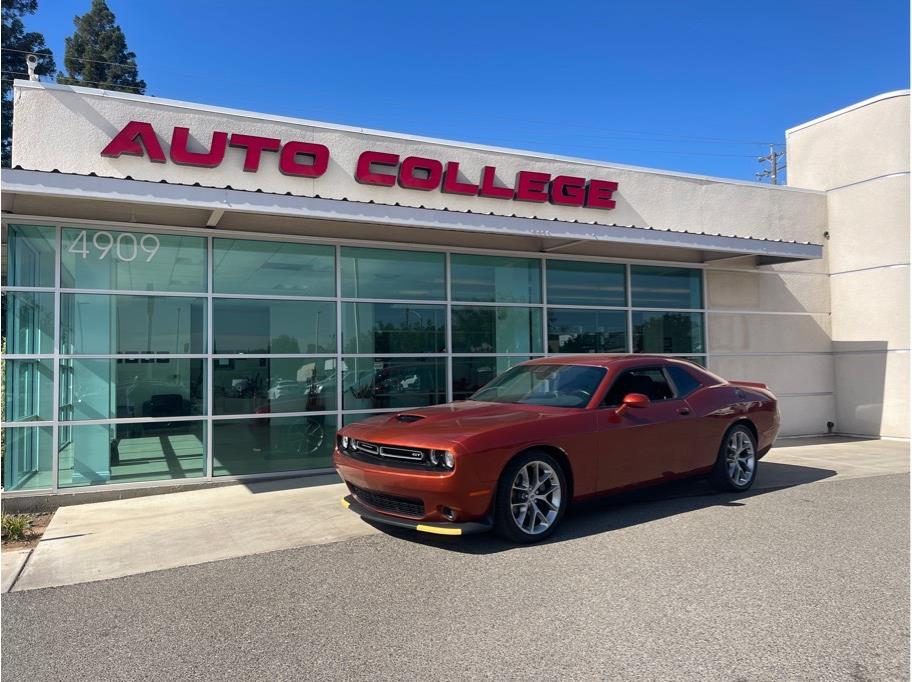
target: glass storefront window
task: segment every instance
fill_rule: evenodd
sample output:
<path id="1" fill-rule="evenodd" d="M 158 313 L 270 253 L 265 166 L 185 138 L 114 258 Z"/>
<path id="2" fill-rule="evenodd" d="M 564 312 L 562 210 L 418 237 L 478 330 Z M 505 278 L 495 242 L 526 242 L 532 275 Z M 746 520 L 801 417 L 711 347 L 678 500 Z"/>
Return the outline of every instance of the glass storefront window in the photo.
<path id="1" fill-rule="evenodd" d="M 547 260 L 547 277 L 548 303 L 552 305 L 573 305 L 612 306 L 623 307 L 627 305 L 626 292 L 626 270 L 624 264 L 614 264 L 566 260 Z"/>
<path id="2" fill-rule="evenodd" d="M 343 307 L 343 352 L 362 354 L 387 353 L 438 353 L 446 351 L 446 310 L 444 306 L 388 303 L 356 303 L 344 302 Z"/>
<path id="3" fill-rule="evenodd" d="M 663 308 L 702 308 L 702 271 L 698 269 L 632 265 L 631 270 L 632 307 Z"/>
<path id="4" fill-rule="evenodd" d="M 213 474 L 217 476 L 255 474 L 325 468 L 331 467 L 331 459 L 337 427 L 336 415 L 313 415 L 302 417 L 278 417 L 218 420 L 213 421 Z"/>
<path id="5" fill-rule="evenodd" d="M 205 359 L 161 358 L 152 359 L 122 358 L 114 359 L 61 359 L 59 408 L 61 420 L 71 421 L 122 418 L 165 418 L 206 415 L 205 395 L 206 391 Z"/>
<path id="6" fill-rule="evenodd" d="M 512 258 L 493 256 L 455 254 L 451 255 L 452 301 L 477 302 L 541 303 L 541 284 L 540 261 L 536 259 Z"/>
<path id="7" fill-rule="evenodd" d="M 446 402 L 446 359 L 441 357 L 389 358 L 358 357 L 345 357 L 342 364 L 343 409 L 348 410 L 427 406 Z"/>
<path id="8" fill-rule="evenodd" d="M 238 414 L 286 413 L 337 410 L 336 362 L 334 358 L 243 358 L 223 359 L 215 358 L 213 362 L 213 413 L 219 415 Z"/>
<path id="9" fill-rule="evenodd" d="M 49 292 L 6 292 L 4 298 L 3 337 L 6 343 L 5 352 L 9 354 L 52 354 L 54 342 L 54 294 Z"/>
<path id="10" fill-rule="evenodd" d="M 172 292 L 203 292 L 207 291 L 206 238 L 141 232 L 72 228 L 63 228 L 61 243 L 61 287 L 66 288 Z"/>
<path id="11" fill-rule="evenodd" d="M 426 300 L 445 300 L 445 257 L 443 253 L 398 250 L 343 247 L 341 251 L 341 266 L 342 296 L 348 298 Z"/>
<path id="12" fill-rule="evenodd" d="M 53 419 L 53 361 L 48 359 L 21 359 L 7 360 L 2 364 L 5 375 L 3 421 L 49 421 Z"/>
<path id="13" fill-rule="evenodd" d="M 4 491 L 32 490 L 52 487 L 53 430 L 49 425 L 40 427 L 17 427 L 4 429 L 3 478 Z"/>
<path id="14" fill-rule="evenodd" d="M 256 241 L 240 239 L 215 239 L 213 243 L 213 284 L 215 293 L 331 297 L 336 296 L 335 273 L 335 247 L 327 245 L 316 245 L 277 241 Z"/>
<path id="15" fill-rule="evenodd" d="M 562 309 L 548 309 L 548 353 L 627 353 L 627 314 L 623 311 L 609 311 Z"/>
<path id="16" fill-rule="evenodd" d="M 283 354 L 336 353 L 336 306 L 334 301 L 303 301 L 236 299 L 213 299 L 214 352 L 218 354 Z"/>
<path id="17" fill-rule="evenodd" d="M 206 354 L 206 299 L 193 297 L 118 295 L 95 294 L 61 294 L 61 352 L 65 354 L 110 354 L 163 353 Z"/>
<path id="18" fill-rule="evenodd" d="M 140 423 L 100 424 L 73 425 L 59 428 L 58 485 L 62 488 L 133 482 L 200 477 L 205 475 L 206 425 L 205 421 L 156 421 Z"/>
<path id="19" fill-rule="evenodd" d="M 703 340 L 703 315 L 699 313 L 633 311 L 633 352 L 660 353 L 704 353 Z"/>
<path id="20" fill-rule="evenodd" d="M 453 400 L 465 400 L 500 374 L 516 364 L 530 359 L 529 356 L 502 357 L 454 357 L 452 363 L 453 380 L 452 378 Z"/>
<path id="21" fill-rule="evenodd" d="M 34 225 L 9 225 L 5 230 L 3 245 L 6 257 L 3 272 L 3 284 L 7 286 L 30 287 L 55 287 L 56 231 L 54 227 Z"/>
<path id="22" fill-rule="evenodd" d="M 537 308 L 511 307 L 484 307 L 452 306 L 452 333 L 453 353 L 542 353 L 542 332 L 541 309 Z"/>

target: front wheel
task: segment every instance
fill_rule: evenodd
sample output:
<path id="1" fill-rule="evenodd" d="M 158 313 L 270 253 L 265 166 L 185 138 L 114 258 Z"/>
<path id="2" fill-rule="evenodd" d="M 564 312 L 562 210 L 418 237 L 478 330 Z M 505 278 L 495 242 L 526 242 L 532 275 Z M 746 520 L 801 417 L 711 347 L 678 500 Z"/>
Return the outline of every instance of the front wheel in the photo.
<path id="1" fill-rule="evenodd" d="M 743 424 L 736 424 L 727 431 L 723 439 L 714 468 L 710 476 L 711 483 L 717 490 L 725 492 L 737 492 L 744 491 L 750 488 L 756 477 L 758 461 L 756 455 L 757 447 L 755 438 L 751 430 Z"/>
<path id="2" fill-rule="evenodd" d="M 551 535 L 565 513 L 569 494 L 566 476 L 561 466 L 555 459 L 545 452 L 530 452 L 515 459 L 508 464 L 500 479 L 495 500 L 495 528 L 502 537 L 515 542 L 526 543 L 538 542 Z"/>

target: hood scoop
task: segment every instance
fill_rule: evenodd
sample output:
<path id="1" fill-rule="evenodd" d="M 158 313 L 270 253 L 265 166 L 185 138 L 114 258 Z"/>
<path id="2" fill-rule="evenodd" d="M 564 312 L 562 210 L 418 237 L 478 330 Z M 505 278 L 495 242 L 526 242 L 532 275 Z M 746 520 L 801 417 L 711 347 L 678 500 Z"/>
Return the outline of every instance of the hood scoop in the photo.
<path id="1" fill-rule="evenodd" d="M 419 421 L 425 418 L 425 417 L 421 415 L 411 414 L 398 414 L 394 417 L 398 422 L 405 423 L 410 423 L 414 422 Z"/>

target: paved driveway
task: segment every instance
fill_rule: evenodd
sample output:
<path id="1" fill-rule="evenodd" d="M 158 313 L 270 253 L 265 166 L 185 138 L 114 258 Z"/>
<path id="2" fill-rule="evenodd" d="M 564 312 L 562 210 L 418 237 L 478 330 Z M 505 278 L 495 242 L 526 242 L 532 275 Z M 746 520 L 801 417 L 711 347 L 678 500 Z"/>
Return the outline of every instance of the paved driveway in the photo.
<path id="1" fill-rule="evenodd" d="M 444 538 L 378 532 L 359 538 L 66 587 L 15 592 L 3 596 L 3 664 L 9 679 L 425 679 L 886 680 L 908 679 L 909 652 L 908 475 L 871 470 L 886 464 L 848 455 L 836 468 L 768 462 L 766 477 L 787 475 L 803 483 L 783 488 L 758 488 L 747 496 L 711 495 L 696 483 L 579 507 L 550 543 L 516 548 L 490 537 Z"/>

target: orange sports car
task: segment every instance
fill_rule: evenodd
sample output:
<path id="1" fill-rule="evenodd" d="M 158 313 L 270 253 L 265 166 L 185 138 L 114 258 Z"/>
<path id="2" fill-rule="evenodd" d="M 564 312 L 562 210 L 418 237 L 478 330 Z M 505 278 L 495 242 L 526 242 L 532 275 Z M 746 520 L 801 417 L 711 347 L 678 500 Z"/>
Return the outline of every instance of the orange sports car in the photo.
<path id="1" fill-rule="evenodd" d="M 458 535 L 495 529 L 501 535 L 516 542 L 536 542 L 552 534 L 572 501 L 690 476 L 706 475 L 720 491 L 745 491 L 754 483 L 759 460 L 771 449 L 780 423 L 776 397 L 761 383 L 727 381 L 686 360 L 637 354 L 538 358 L 512 367 L 464 401 L 378 416 L 345 426 L 338 433 L 332 462 L 350 490 L 342 503 L 366 519 L 432 533 Z"/>

